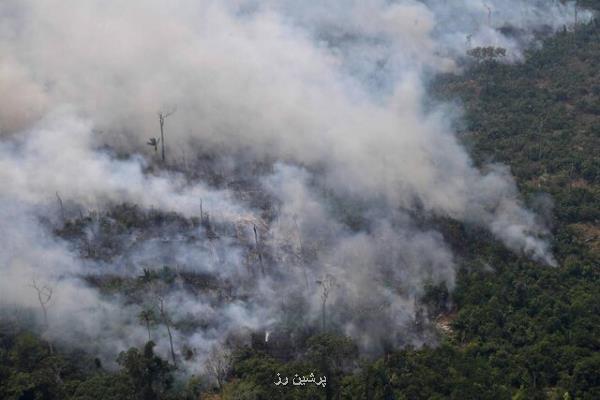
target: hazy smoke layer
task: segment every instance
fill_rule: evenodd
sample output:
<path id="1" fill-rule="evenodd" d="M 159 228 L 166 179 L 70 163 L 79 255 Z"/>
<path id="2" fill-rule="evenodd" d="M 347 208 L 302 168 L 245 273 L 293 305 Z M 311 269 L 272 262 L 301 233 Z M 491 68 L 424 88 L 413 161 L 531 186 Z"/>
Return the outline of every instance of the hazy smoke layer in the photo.
<path id="1" fill-rule="evenodd" d="M 110 352 L 144 341 L 145 330 L 136 317 L 139 306 L 97 293 L 80 280 L 87 274 L 139 274 L 142 267 L 169 261 L 189 271 L 211 275 L 230 291 L 191 292 L 177 279 L 166 295 L 160 287 L 151 292 L 164 298 L 174 324 L 178 350 L 188 345 L 200 355 L 189 362 L 198 366 L 206 349 L 228 336 L 252 329 L 281 329 L 289 320 L 319 326 L 324 292 L 328 291 L 328 324 L 355 337 L 365 349 L 378 350 L 383 344 L 421 343 L 426 339 L 414 326 L 418 300 L 426 283 L 454 285 L 454 258 L 439 232 L 420 229 L 409 215 L 444 216 L 485 227 L 508 247 L 551 266 L 555 263 L 543 238 L 547 230 L 522 206 L 510 172 L 500 165 L 478 171 L 453 134 L 447 109 L 425 109 L 425 79 L 440 71 L 458 71 L 467 50 L 476 46 L 500 46 L 508 49 L 508 62 L 520 59 L 524 46 L 533 44 L 535 31 L 555 30 L 574 23 L 576 6 L 568 2 L 495 0 L 483 1 L 294 1 L 102 0 L 4 0 L 0 5 L 0 115 L 0 213 L 16 222 L 2 225 L 2 234 L 10 244 L 0 252 L 2 304 L 36 305 L 35 292 L 22 289 L 35 278 L 55 287 L 54 321 L 47 334 L 66 339 L 75 319 L 81 336 L 106 339 L 101 345 Z M 137 243 L 108 260 L 82 261 L 77 251 L 49 233 L 63 224 L 57 210 L 57 192 L 64 209 L 102 210 L 122 202 L 199 218 L 200 204 L 211 213 L 212 225 L 204 224 L 184 233 L 168 228 L 152 239 L 138 233 L 122 240 Z M 157 112 L 177 111 L 166 119 L 167 164 L 185 164 L 191 177 L 200 164 L 196 153 L 233 154 L 250 161 L 276 160 L 268 171 L 245 176 L 275 204 L 267 217 L 236 191 L 217 189 L 179 173 L 157 172 L 158 156 L 145 142 L 159 133 Z M 97 221 L 86 228 L 90 244 L 102 228 Z M 176 323 L 189 319 L 199 322 L 190 328 Z M 579 9 L 579 21 L 591 19 L 590 13 Z M 170 245 L 155 245 L 167 236 Z M 115 154 L 135 154 L 124 159 Z"/>

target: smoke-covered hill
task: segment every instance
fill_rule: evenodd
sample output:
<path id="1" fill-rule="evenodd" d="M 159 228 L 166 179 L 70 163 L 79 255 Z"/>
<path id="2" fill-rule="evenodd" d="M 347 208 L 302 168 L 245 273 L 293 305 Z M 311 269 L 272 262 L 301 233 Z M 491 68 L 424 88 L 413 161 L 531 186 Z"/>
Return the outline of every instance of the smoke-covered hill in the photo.
<path id="1" fill-rule="evenodd" d="M 127 397 L 134 386 L 143 385 L 142 399 L 175 395 L 170 368 L 152 350 L 121 352 L 153 340 L 156 353 L 176 367 L 177 384 L 201 375 L 204 389 L 216 384 L 227 398 L 273 398 L 255 372 L 274 380 L 277 367 L 291 375 L 316 367 L 331 380 L 327 390 L 276 392 L 280 395 L 335 398 L 347 389 L 349 398 L 427 397 L 408 390 L 389 395 L 405 381 L 403 362 L 419 365 L 428 357 L 469 364 L 468 347 L 478 340 L 525 346 L 536 334 L 507 317 L 507 308 L 525 307 L 532 283 L 518 274 L 555 275 L 571 269 L 583 250 L 566 250 L 571 229 L 585 241 L 597 228 L 597 186 L 595 90 L 574 91 L 591 71 L 597 36 L 593 12 L 572 2 L 514 1 L 377 1 L 355 2 L 187 1 L 6 1 L 0 4 L 0 92 L 6 94 L 0 108 L 0 206 L 2 235 L 0 297 L 6 363 L 0 393 L 11 398 L 83 396 L 87 389 L 60 386 L 74 372 L 51 362 L 48 391 L 10 370 L 32 348 L 44 360 L 79 349 L 96 360 L 96 368 L 112 372 L 119 364 L 125 371 L 115 392 Z M 488 391 L 455 397 L 475 398 L 557 386 L 575 394 L 563 376 L 544 375 L 542 361 L 532 367 L 524 360 L 521 369 Z M 152 363 L 156 376 L 136 376 L 143 362 Z M 586 203 L 586 218 L 561 203 L 565 197 L 571 208 Z M 461 369 L 465 380 L 478 383 L 477 371 Z M 110 373 L 86 371 L 99 384 Z M 470 367 L 496 373 L 480 359 Z M 573 357 L 565 374 L 579 374 Z M 16 333 L 31 330 L 45 342 Z M 384 358 L 362 369 L 359 359 L 372 360 Z M 590 341 L 598 325 L 588 321 Z M 561 154 L 560 139 L 573 147 Z M 84 357 L 77 369 L 93 368 Z M 550 204 L 559 201 L 555 215 Z"/>

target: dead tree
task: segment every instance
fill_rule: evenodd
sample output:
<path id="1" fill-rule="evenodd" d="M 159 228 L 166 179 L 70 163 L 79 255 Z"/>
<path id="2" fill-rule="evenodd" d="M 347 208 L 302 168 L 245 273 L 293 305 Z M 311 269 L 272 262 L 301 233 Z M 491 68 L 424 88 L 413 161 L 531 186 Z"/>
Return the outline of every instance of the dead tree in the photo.
<path id="1" fill-rule="evenodd" d="M 415 297 L 413 301 L 415 311 L 414 318 L 414 325 L 417 332 L 422 333 L 424 330 L 426 320 L 425 311 L 423 305 L 419 304 L 416 297 Z"/>
<path id="2" fill-rule="evenodd" d="M 30 286 L 36 291 L 39 303 L 43 313 L 44 325 L 44 331 L 47 331 L 49 329 L 48 314 L 48 307 L 51 301 L 53 293 L 53 289 L 46 285 L 40 287 L 34 278 Z M 54 353 L 53 345 L 48 341 L 50 353 Z"/>
<path id="3" fill-rule="evenodd" d="M 484 4 L 485 7 L 488 11 L 488 26 L 492 27 L 491 26 L 491 24 L 492 10 L 490 6 L 486 4 Z"/>
<path id="4" fill-rule="evenodd" d="M 255 245 L 258 256 L 261 269 L 261 272 L 264 276 L 265 272 L 263 260 L 263 259 L 261 250 L 259 246 L 257 229 L 255 224 L 253 224 L 253 228 L 255 240 Z"/>
<path id="5" fill-rule="evenodd" d="M 228 350 L 223 347 L 219 345 L 215 345 L 211 350 L 207 359 L 206 364 L 206 368 L 208 373 L 214 377 L 217 383 L 219 390 L 222 390 L 224 384 L 231 365 L 231 354 Z"/>
<path id="6" fill-rule="evenodd" d="M 161 111 L 158 113 L 159 119 L 161 138 L 160 136 L 161 150 L 161 158 L 164 163 L 165 161 L 165 149 L 164 128 L 165 120 L 170 116 L 177 110 L 173 108 L 173 110 L 166 112 Z"/>
<path id="7" fill-rule="evenodd" d="M 172 358 L 173 363 L 175 367 L 177 366 L 175 353 L 174 349 L 173 340 L 171 329 L 171 321 L 167 312 L 165 308 L 164 300 L 165 300 L 163 295 L 158 295 L 158 307 L 161 318 L 167 329 L 170 345 L 170 350 Z"/>
<path id="8" fill-rule="evenodd" d="M 309 282 L 306 265 L 304 261 L 304 249 L 302 237 L 302 233 L 298 224 L 296 215 L 292 217 L 296 231 L 296 234 L 299 247 L 299 252 L 297 257 L 302 265 L 303 269 L 303 274 L 305 279 L 306 289 L 309 290 Z"/>
<path id="9" fill-rule="evenodd" d="M 57 190 L 56 195 L 57 199 L 60 210 L 63 223 L 65 222 L 66 218 L 65 219 L 65 214 L 63 202 Z"/>
<path id="10" fill-rule="evenodd" d="M 322 329 L 324 333 L 326 329 L 326 303 L 330 293 L 331 289 L 336 286 L 336 282 L 335 277 L 330 274 L 326 274 L 326 276 L 321 280 L 315 282 L 321 286 L 322 316 Z"/>
<path id="11" fill-rule="evenodd" d="M 34 278 L 30 286 L 36 291 L 39 303 L 43 313 L 44 323 L 44 328 L 47 329 L 48 327 L 48 318 L 47 309 L 50 302 L 52 298 L 53 293 L 53 289 L 46 285 L 40 287 Z"/>

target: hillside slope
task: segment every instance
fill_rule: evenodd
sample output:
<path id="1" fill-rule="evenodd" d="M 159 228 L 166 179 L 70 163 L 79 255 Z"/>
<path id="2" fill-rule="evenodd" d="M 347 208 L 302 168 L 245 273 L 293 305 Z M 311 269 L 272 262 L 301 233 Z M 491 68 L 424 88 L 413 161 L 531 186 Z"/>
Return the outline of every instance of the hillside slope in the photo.
<path id="1" fill-rule="evenodd" d="M 595 399 L 600 398 L 600 70 L 600 25 L 595 22 L 544 40 L 540 49 L 530 51 L 522 64 L 510 65 L 485 61 L 458 75 L 445 75 L 432 82 L 436 100 L 456 102 L 465 109 L 459 136 L 482 170 L 496 162 L 509 166 L 527 205 L 553 230 L 552 249 L 559 266 L 547 267 L 511 252 L 481 228 L 444 218 L 422 221 L 436 227 L 458 257 L 459 271 L 456 290 L 449 294 L 444 285 L 428 285 L 423 307 L 417 310 L 415 331 L 435 333 L 436 347 L 389 349 L 379 359 L 358 359 L 355 342 L 345 336 L 306 329 L 290 349 L 279 345 L 275 336 L 267 346 L 261 337 L 233 354 L 231 371 L 226 371 L 218 354 L 211 356 L 219 390 L 199 378 L 179 375 L 172 365 L 155 354 L 152 344 L 122 352 L 117 361 L 121 370 L 111 371 L 93 354 L 53 346 L 40 337 L 4 322 L 0 330 L 0 399 L 192 399 L 203 398 L 246 399 Z M 208 239 L 196 246 L 199 225 L 212 232 L 210 218 L 187 219 L 177 214 L 139 211 L 135 206 L 120 205 L 100 216 L 80 216 L 54 233 L 75 243 L 85 259 L 113 260 L 115 252 L 132 245 L 122 238 L 145 236 L 169 248 L 161 238 L 163 231 L 175 232 L 178 240 L 214 253 Z M 195 293 L 211 292 L 222 304 L 233 300 L 231 284 L 167 267 L 135 277 L 87 277 L 87 282 L 105 295 L 119 295 L 132 304 L 154 283 L 178 284 Z M 327 387 L 278 387 L 273 384 L 276 375 L 310 374 L 327 376 Z M 256 236 L 245 243 L 254 264 L 263 263 Z M 207 328 L 206 321 L 187 321 L 174 328 L 184 331 Z M 149 326 L 162 323 L 159 316 L 140 315 L 140 323 Z M 94 243 L 85 235 L 91 225 L 94 230 Z M 353 210 L 343 209 L 351 217 Z"/>

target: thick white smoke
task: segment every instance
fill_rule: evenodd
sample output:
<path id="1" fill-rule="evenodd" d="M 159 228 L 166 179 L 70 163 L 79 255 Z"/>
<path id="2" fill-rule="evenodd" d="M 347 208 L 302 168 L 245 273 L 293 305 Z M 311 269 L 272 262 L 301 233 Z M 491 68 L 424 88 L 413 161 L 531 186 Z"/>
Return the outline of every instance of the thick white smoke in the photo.
<path id="1" fill-rule="evenodd" d="M 144 329 L 137 320 L 135 306 L 122 307 L 88 288 L 78 277 L 91 273 L 139 273 L 141 266 L 170 259 L 194 271 L 211 274 L 234 286 L 230 302 L 217 301 L 223 294 L 190 294 L 182 287 L 166 300 L 175 320 L 202 318 L 205 327 L 192 333 L 176 330 L 176 343 L 205 350 L 232 332 L 276 326 L 286 317 L 280 298 L 301 298 L 307 325 L 318 322 L 324 278 L 336 277 L 329 301 L 331 323 L 359 340 L 363 348 L 377 349 L 383 341 L 421 343 L 423 338 L 385 338 L 389 331 L 409 332 L 418 299 L 426 282 L 454 286 L 454 258 L 438 232 L 419 229 L 408 214 L 416 210 L 430 216 L 444 216 L 486 228 L 509 248 L 546 264 L 556 264 L 543 237 L 547 232 L 523 206 L 509 171 L 500 165 L 478 170 L 453 134 L 447 109 L 426 109 L 425 79 L 441 71 L 456 71 L 467 50 L 475 46 L 500 46 L 508 49 L 508 60 L 519 60 L 539 29 L 555 30 L 574 23 L 573 3 L 501 0 L 455 2 L 398 0 L 303 2 L 290 1 L 104 0 L 4 0 L 0 5 L 0 117 L 0 211 L 17 222 L 1 228 L 10 245 L 0 251 L 2 304 L 35 305 L 35 295 L 22 289 L 35 277 L 56 287 L 55 319 L 64 327 L 78 319 L 82 334 L 97 338 L 101 331 L 114 351 L 144 341 Z M 38 221 L 49 217 L 57 224 L 56 193 L 63 202 L 85 209 L 103 209 L 122 202 L 198 217 L 201 200 L 217 223 L 242 229 L 238 235 L 224 235 L 206 245 L 184 243 L 162 247 L 146 241 L 119 257 L 138 266 L 125 272 L 106 262 L 83 261 L 63 241 L 48 237 L 50 229 Z M 166 121 L 167 164 L 177 164 L 181 154 L 212 153 L 243 154 L 247 160 L 278 160 L 271 173 L 252 178 L 280 206 L 272 220 L 262 221 L 259 211 L 236 198 L 233 191 L 217 189 L 175 173 L 157 172 L 157 157 L 145 142 L 158 134 L 158 111 L 177 109 Z M 370 222 L 352 229 L 340 214 L 339 198 L 356 209 L 353 216 Z M 267 272 L 259 278 L 248 271 L 248 264 L 257 265 L 257 252 Z M 260 243 L 254 243 L 252 227 L 257 226 Z M 592 15 L 580 9 L 579 20 L 588 20 Z M 204 239 L 208 233 L 200 227 L 196 235 Z"/>

